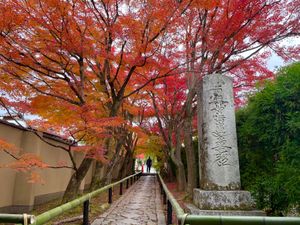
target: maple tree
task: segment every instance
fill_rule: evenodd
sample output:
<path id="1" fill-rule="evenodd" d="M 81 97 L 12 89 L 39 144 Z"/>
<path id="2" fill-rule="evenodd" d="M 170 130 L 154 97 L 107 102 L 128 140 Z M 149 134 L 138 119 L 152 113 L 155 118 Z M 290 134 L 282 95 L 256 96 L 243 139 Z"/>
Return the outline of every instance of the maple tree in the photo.
<path id="1" fill-rule="evenodd" d="M 159 128 L 168 149 L 177 148 L 184 141 L 188 164 L 187 173 L 187 190 L 191 193 L 196 184 L 195 154 L 192 145 L 193 123 L 195 108 L 195 98 L 197 86 L 202 76 L 216 72 L 227 73 L 234 78 L 237 93 L 251 86 L 258 80 L 272 77 L 272 73 L 266 69 L 266 60 L 270 55 L 268 51 L 261 51 L 270 49 L 285 57 L 287 53 L 297 58 L 298 47 L 286 48 L 277 43 L 285 38 L 299 34 L 299 1 L 267 0 L 220 0 L 208 1 L 184 0 L 180 1 L 170 0 L 128 1 L 123 0 L 103 1 L 89 0 L 85 1 L 77 0 L 27 0 L 11 1 L 5 0 L 0 3 L 0 73 L 1 102 L 4 107 L 26 114 L 37 115 L 38 119 L 31 119 L 28 124 L 39 129 L 52 132 L 84 142 L 87 146 L 78 148 L 87 155 L 76 169 L 68 184 L 66 200 L 76 194 L 82 181 L 92 162 L 96 159 L 97 163 L 92 181 L 93 185 L 110 181 L 114 170 L 119 163 L 123 169 L 129 164 L 140 139 L 146 138 L 145 133 L 137 129 L 137 124 L 143 127 L 145 117 L 157 116 L 157 122 L 170 116 Z M 157 104 L 157 110 L 142 110 L 144 101 L 146 105 Z M 105 181 L 100 179 L 100 172 L 107 160 Z M 176 132 L 182 123 L 182 134 Z M 179 90 L 180 96 L 174 94 L 175 90 Z M 153 82 L 162 87 L 155 86 Z"/>
<path id="2" fill-rule="evenodd" d="M 299 59 L 299 45 L 287 47 L 279 41 L 289 37 L 299 36 L 300 21 L 299 16 L 299 1 L 231 1 L 227 1 L 212 1 L 208 2 L 192 1 L 189 7 L 183 14 L 180 20 L 175 21 L 174 28 L 170 34 L 173 38 L 173 43 L 169 44 L 169 51 L 173 52 L 177 49 L 175 61 L 185 61 L 181 71 L 186 80 L 185 98 L 181 99 L 181 107 L 177 108 L 176 115 L 170 116 L 170 112 L 162 106 L 166 104 L 160 99 L 164 96 L 160 93 L 155 94 L 153 105 L 157 112 L 157 124 L 163 137 L 175 135 L 174 131 L 169 129 L 169 123 L 177 117 L 183 131 L 183 139 L 188 163 L 187 168 L 187 190 L 190 194 L 196 186 L 195 154 L 192 143 L 195 117 L 197 87 L 203 76 L 215 73 L 225 73 L 233 78 L 236 106 L 245 104 L 244 99 L 237 97 L 242 93 L 254 87 L 257 81 L 272 78 L 273 74 L 267 67 L 266 63 L 272 51 L 281 56 L 286 60 Z M 170 139 L 164 138 L 166 145 L 170 146 Z M 182 136 L 178 135 L 177 139 L 180 144 Z M 183 85 L 179 82 L 176 91 Z M 175 103 L 170 100 L 168 104 Z M 161 104 L 159 108 L 156 104 Z M 167 120 L 169 115 L 171 119 Z"/>
<path id="3" fill-rule="evenodd" d="M 57 164 L 55 165 L 51 165 L 47 163 L 46 163 L 38 156 L 32 153 L 19 153 L 22 151 L 13 144 L 7 142 L 6 140 L 0 139 L 0 153 L 1 151 L 12 157 L 16 161 L 9 162 L 5 164 L 0 165 L 0 168 L 10 168 L 15 170 L 19 172 L 23 172 L 28 173 L 28 177 L 27 178 L 28 182 L 33 183 L 45 183 L 44 179 L 40 176 L 41 175 L 34 170 L 38 169 L 61 169 L 63 168 L 74 169 L 70 166 L 66 165 L 66 163 L 61 161 L 62 162 L 57 162 Z"/>
<path id="4" fill-rule="evenodd" d="M 182 104 L 186 99 L 186 81 L 184 77 L 176 76 L 168 77 L 159 81 L 155 82 L 154 86 L 149 92 L 149 96 L 150 96 L 156 121 L 152 130 L 153 133 L 156 133 L 161 135 L 165 145 L 165 155 L 171 158 L 176 166 L 176 177 L 179 191 L 185 190 L 186 186 L 186 180 L 185 169 L 181 158 L 181 154 L 182 146 L 181 147 L 182 139 Z"/>
<path id="5" fill-rule="evenodd" d="M 264 1 L 260 0 L 232 1 L 229 0 L 225 1 L 213 1 L 205 7 L 197 5 L 198 1 L 193 2 L 176 27 L 182 34 L 177 42 L 182 44 L 184 53 L 186 58 L 187 96 L 184 105 L 183 121 L 184 136 L 184 141 L 188 163 L 188 192 L 191 193 L 196 184 L 194 155 L 192 143 L 194 108 L 195 97 L 197 88 L 202 76 L 214 73 L 226 73 L 234 79 L 235 94 L 253 87 L 258 80 L 269 78 L 273 77 L 273 73 L 267 69 L 266 61 L 270 55 L 270 49 L 281 55 L 290 55 L 291 58 L 299 58 L 299 46 L 294 46 L 287 48 L 280 44 L 280 41 L 288 37 L 299 35 L 300 26 L 298 13 L 300 5 L 298 1 Z M 238 105 L 240 98 L 236 98 Z"/>
<path id="6" fill-rule="evenodd" d="M 162 62 L 167 58 L 160 55 L 166 28 L 177 15 L 182 4 L 176 4 L 172 1 L 92 1 L 31 0 L 26 1 L 1 1 L 0 6 L 1 18 L 0 27 L 1 87 L 3 91 L 2 101 L 7 108 L 12 108 L 18 112 L 37 115 L 41 118 L 34 121 L 29 121 L 30 126 L 38 125 L 39 129 L 46 130 L 50 128 L 51 132 L 62 133 L 67 137 L 72 136 L 76 140 L 81 140 L 92 148 L 82 148 L 89 157 L 85 157 L 71 178 L 66 191 L 71 194 L 65 200 L 77 193 L 80 184 L 92 162 L 99 155 L 109 155 L 120 156 L 121 147 L 126 147 L 125 140 L 115 138 L 123 134 L 127 118 L 120 119 L 126 111 L 122 109 L 126 100 L 136 94 L 149 83 L 157 78 L 165 76 L 172 72 L 174 68 L 164 68 Z M 99 179 L 99 171 L 104 164 L 98 162 L 92 182 L 96 184 Z M 111 162 L 118 161 L 118 157 Z"/>

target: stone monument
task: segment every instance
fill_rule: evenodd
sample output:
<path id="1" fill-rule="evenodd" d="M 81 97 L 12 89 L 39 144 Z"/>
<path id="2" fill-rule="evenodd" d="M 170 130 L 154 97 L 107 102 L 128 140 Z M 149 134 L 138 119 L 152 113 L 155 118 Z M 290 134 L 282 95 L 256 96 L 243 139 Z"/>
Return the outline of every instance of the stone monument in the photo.
<path id="1" fill-rule="evenodd" d="M 240 176 L 235 117 L 232 79 L 223 75 L 217 74 L 213 74 L 203 77 L 198 94 L 198 126 L 199 148 L 199 167 L 200 189 L 194 189 L 193 198 L 194 204 L 198 207 L 197 212 L 191 210 L 193 213 L 205 215 L 257 215 L 261 215 L 257 210 L 255 214 L 252 213 L 254 203 L 249 192 L 240 190 Z M 241 210 L 250 210 L 250 213 L 240 213 Z M 227 210 L 236 211 L 228 214 Z"/>

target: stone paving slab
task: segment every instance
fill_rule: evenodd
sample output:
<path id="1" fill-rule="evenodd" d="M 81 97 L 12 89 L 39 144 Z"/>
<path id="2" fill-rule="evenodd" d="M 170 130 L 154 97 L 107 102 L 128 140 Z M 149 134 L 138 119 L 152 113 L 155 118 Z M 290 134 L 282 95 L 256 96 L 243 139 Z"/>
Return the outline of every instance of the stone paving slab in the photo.
<path id="1" fill-rule="evenodd" d="M 158 183 L 156 176 L 142 176 L 135 184 L 128 189 L 126 193 L 114 203 L 112 205 L 108 210 L 92 223 L 92 225 L 165 225 L 165 218 L 162 205 Z"/>

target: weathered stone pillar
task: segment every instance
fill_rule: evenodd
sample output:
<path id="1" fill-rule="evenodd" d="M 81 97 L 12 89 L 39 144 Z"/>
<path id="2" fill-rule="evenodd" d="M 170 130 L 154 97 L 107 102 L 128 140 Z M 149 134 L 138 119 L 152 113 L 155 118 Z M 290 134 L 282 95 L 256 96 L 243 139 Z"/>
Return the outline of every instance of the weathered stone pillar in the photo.
<path id="1" fill-rule="evenodd" d="M 198 134 L 200 142 L 200 153 L 199 157 L 201 166 L 200 173 L 200 188 L 206 190 L 236 190 L 240 189 L 240 180 L 239 163 L 237 146 L 236 127 L 234 107 L 233 92 L 232 80 L 228 77 L 222 75 L 214 74 L 212 75 L 204 76 L 198 96 L 199 115 Z"/>
<path id="2" fill-rule="evenodd" d="M 228 77 L 218 74 L 213 74 L 203 77 L 198 94 L 198 126 L 199 148 L 199 165 L 200 189 L 194 189 L 193 202 L 198 207 L 197 211 L 193 208 L 189 209 L 192 213 L 204 215 L 259 215 L 262 213 L 255 211 L 250 211 L 253 207 L 253 201 L 249 192 L 240 190 L 240 177 L 236 130 L 236 124 L 235 117 L 232 80 Z M 240 210 L 248 210 L 246 214 Z"/>

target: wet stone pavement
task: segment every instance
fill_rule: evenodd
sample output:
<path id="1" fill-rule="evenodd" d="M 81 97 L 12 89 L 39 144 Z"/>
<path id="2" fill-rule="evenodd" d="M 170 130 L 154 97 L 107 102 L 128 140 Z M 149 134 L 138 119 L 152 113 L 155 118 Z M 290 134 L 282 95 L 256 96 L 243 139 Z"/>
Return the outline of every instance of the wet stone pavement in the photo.
<path id="1" fill-rule="evenodd" d="M 160 193 L 159 186 L 156 176 L 142 176 L 135 184 L 128 189 L 124 195 L 111 205 L 111 206 L 108 210 L 92 223 L 92 225 L 165 225 L 165 218 L 163 213 L 163 209 L 162 202 L 160 197 Z"/>

